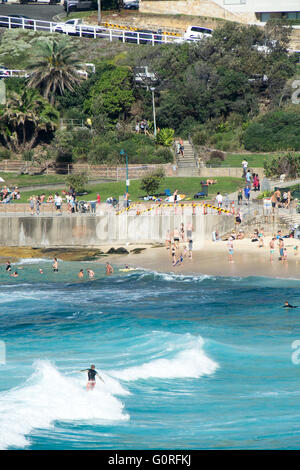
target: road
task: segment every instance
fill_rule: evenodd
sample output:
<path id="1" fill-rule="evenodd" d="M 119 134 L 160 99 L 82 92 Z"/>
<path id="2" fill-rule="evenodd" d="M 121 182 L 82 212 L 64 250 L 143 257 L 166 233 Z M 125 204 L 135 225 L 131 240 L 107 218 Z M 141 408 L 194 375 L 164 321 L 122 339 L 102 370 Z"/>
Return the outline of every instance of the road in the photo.
<path id="1" fill-rule="evenodd" d="M 38 4 L 32 4 L 28 5 L 18 4 L 0 4 L 0 16 L 12 15 L 16 14 L 20 15 L 24 15 L 30 18 L 35 19 L 46 21 L 52 21 L 54 16 L 63 13 L 64 9 L 62 5 L 50 5 L 43 3 Z"/>

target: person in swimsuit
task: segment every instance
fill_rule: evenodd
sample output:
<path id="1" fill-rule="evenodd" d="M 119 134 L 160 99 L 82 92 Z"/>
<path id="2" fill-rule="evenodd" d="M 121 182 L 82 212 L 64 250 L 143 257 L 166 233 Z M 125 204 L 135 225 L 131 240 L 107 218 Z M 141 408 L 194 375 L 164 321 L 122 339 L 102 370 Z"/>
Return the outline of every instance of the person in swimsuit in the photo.
<path id="1" fill-rule="evenodd" d="M 10 261 L 7 261 L 6 264 L 6 271 L 11 271 L 11 265 Z"/>
<path id="2" fill-rule="evenodd" d="M 88 272 L 89 279 L 93 279 L 95 274 L 93 270 L 89 269 L 87 269 L 87 274 Z"/>
<path id="3" fill-rule="evenodd" d="M 185 232 L 184 223 L 181 223 L 180 229 L 181 237 L 181 238 L 184 243 L 185 236 Z"/>
<path id="4" fill-rule="evenodd" d="M 172 260 L 173 266 L 176 262 L 176 249 L 174 244 L 173 243 L 171 251 Z"/>
<path id="5" fill-rule="evenodd" d="M 15 272 L 13 272 L 10 276 L 15 278 L 18 277 L 18 274 L 16 270 Z"/>
<path id="6" fill-rule="evenodd" d="M 282 238 L 280 238 L 279 241 L 279 259 L 282 260 L 283 260 L 284 252 L 284 243 Z"/>
<path id="7" fill-rule="evenodd" d="M 233 246 L 233 239 L 234 238 L 230 237 L 228 243 L 228 260 L 229 262 L 233 262 L 233 255 L 234 251 Z"/>
<path id="8" fill-rule="evenodd" d="M 95 365 L 92 364 L 89 369 L 85 369 L 80 371 L 80 372 L 84 372 L 87 371 L 88 375 L 88 380 L 87 385 L 86 387 L 88 391 L 91 390 L 93 390 L 96 384 L 96 375 L 104 384 L 104 381 L 97 371 L 95 369 Z"/>
<path id="9" fill-rule="evenodd" d="M 274 259 L 275 243 L 276 239 L 277 238 L 273 237 L 269 244 L 270 248 L 270 260 L 272 263 Z"/>
<path id="10" fill-rule="evenodd" d="M 190 241 L 188 240 L 192 239 L 192 234 L 193 228 L 192 223 L 189 222 L 187 225 L 187 240 Z"/>
<path id="11" fill-rule="evenodd" d="M 176 227 L 174 230 L 173 236 L 174 234 L 174 243 L 176 248 L 178 249 L 179 248 L 179 244 L 180 236 L 179 231 Z"/>
<path id="12" fill-rule="evenodd" d="M 165 245 L 167 250 L 170 249 L 171 245 L 171 237 L 169 229 L 167 232 Z"/>
<path id="13" fill-rule="evenodd" d="M 83 269 L 81 269 L 78 274 L 78 278 L 81 279 L 84 277 L 84 273 Z"/>
<path id="14" fill-rule="evenodd" d="M 106 266 L 106 274 L 109 275 L 113 273 L 113 268 L 107 261 Z"/>
<path id="15" fill-rule="evenodd" d="M 260 247 L 264 247 L 264 243 L 263 239 L 264 235 L 263 228 L 261 228 L 258 234 L 259 243 L 258 245 L 259 249 Z"/>
<path id="16" fill-rule="evenodd" d="M 58 272 L 58 263 L 57 258 L 54 258 L 54 262 L 52 266 L 53 268 L 53 272 Z"/>

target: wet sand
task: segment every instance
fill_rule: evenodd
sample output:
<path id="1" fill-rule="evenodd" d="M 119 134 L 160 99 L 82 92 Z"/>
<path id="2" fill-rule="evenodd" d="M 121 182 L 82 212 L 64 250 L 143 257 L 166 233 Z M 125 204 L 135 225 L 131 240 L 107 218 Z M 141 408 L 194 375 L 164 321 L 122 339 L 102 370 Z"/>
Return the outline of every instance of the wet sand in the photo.
<path id="1" fill-rule="evenodd" d="M 233 262 L 228 262 L 228 252 L 227 241 L 209 242 L 211 241 L 204 242 L 202 247 L 194 250 L 192 259 L 184 258 L 183 263 L 176 266 L 172 266 L 171 252 L 164 247 L 150 247 L 138 254 L 133 254 L 118 256 L 113 256 L 105 259 L 116 265 L 124 267 L 127 263 L 130 267 L 143 268 L 159 272 L 169 272 L 186 275 L 191 274 L 203 274 L 221 276 L 239 276 L 243 277 L 252 276 L 264 276 L 278 278 L 289 278 L 300 279 L 300 240 L 296 240 L 292 238 L 284 239 L 284 244 L 287 249 L 287 263 L 282 263 L 279 259 L 279 250 L 276 240 L 275 245 L 274 261 L 270 263 L 270 253 L 269 242 L 272 237 L 264 237 L 264 247 L 258 248 L 258 242 L 252 242 L 248 239 L 234 241 L 234 249 Z M 294 246 L 298 246 L 299 255 L 295 256 Z M 178 249 L 177 254 L 179 257 L 182 251 Z"/>

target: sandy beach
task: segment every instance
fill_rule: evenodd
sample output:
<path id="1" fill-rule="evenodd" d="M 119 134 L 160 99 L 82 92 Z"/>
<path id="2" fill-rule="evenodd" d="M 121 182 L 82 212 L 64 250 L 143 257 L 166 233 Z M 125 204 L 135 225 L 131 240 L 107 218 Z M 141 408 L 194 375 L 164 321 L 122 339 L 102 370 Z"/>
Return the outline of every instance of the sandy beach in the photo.
<path id="1" fill-rule="evenodd" d="M 117 256 L 110 256 L 104 260 L 120 266 L 127 264 L 131 267 L 142 268 L 148 269 L 159 272 L 169 272 L 186 275 L 191 274 L 203 274 L 221 276 L 263 276 L 281 278 L 289 278 L 300 279 L 300 240 L 289 238 L 284 238 L 284 244 L 287 249 L 287 262 L 283 262 L 279 260 L 279 250 L 277 240 L 275 244 L 274 262 L 270 262 L 270 251 L 269 244 L 271 237 L 267 235 L 264 239 L 264 247 L 258 248 L 258 242 L 252 242 L 251 239 L 236 240 L 233 242 L 234 248 L 233 262 L 228 262 L 228 250 L 227 241 L 217 241 L 219 242 L 206 241 L 201 248 L 193 251 L 192 259 L 184 258 L 182 264 L 177 264 L 177 266 L 172 266 L 171 252 L 164 247 L 148 247 L 139 254 L 133 254 Z M 295 256 L 294 246 L 298 246 L 299 254 Z M 181 250 L 180 248 L 177 252 L 180 257 Z M 100 262 L 104 262 L 103 258 Z"/>

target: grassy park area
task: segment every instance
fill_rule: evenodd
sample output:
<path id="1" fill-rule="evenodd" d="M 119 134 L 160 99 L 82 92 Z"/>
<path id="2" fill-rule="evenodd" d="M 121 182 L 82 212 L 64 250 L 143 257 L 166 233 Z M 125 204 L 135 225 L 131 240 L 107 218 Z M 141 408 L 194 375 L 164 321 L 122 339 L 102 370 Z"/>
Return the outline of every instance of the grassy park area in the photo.
<path id="1" fill-rule="evenodd" d="M 251 168 L 262 168 L 264 160 L 268 159 L 269 154 L 254 154 L 256 153 L 248 154 L 232 154 L 228 153 L 225 158 L 224 161 L 220 161 L 216 166 L 214 163 L 210 166 L 231 167 L 238 167 L 242 168 L 242 162 L 245 158 L 248 162 L 248 166 Z M 210 163 L 208 161 L 208 167 Z"/>
<path id="2" fill-rule="evenodd" d="M 193 199 L 194 194 L 201 191 L 201 178 L 197 177 L 187 177 L 185 178 L 172 177 L 168 178 L 165 178 L 159 188 L 158 193 L 164 193 L 167 188 L 173 193 L 177 188 L 180 194 L 185 194 L 187 199 Z M 95 200 L 98 192 L 103 203 L 108 197 L 113 197 L 118 199 L 120 195 L 123 195 L 126 189 L 125 181 L 119 181 L 117 182 L 109 182 L 86 186 L 87 195 L 83 195 L 78 199 Z M 209 186 L 208 191 L 208 197 L 211 198 L 215 196 L 219 190 L 222 194 L 234 192 L 243 184 L 243 180 L 240 178 L 224 177 L 219 177 L 216 184 Z M 43 193 L 47 196 L 56 192 L 61 193 L 62 189 L 61 187 L 56 189 L 47 189 L 34 192 L 25 190 L 21 192 L 21 199 L 16 202 L 22 203 L 27 202 L 30 196 L 34 195 L 38 195 Z M 140 188 L 140 184 L 141 180 L 131 180 L 129 189 L 130 199 L 133 201 L 137 201 L 141 197 L 146 196 Z M 64 190 L 68 190 L 67 184 Z"/>

